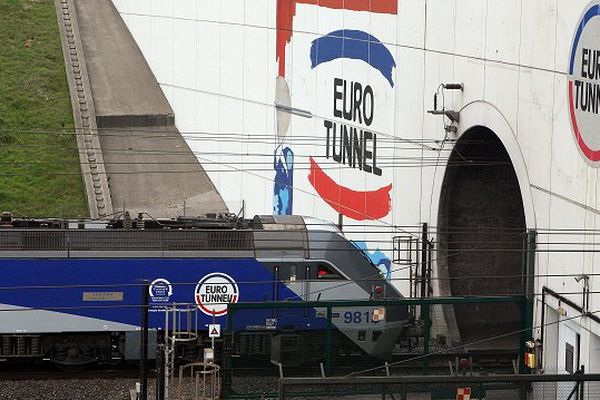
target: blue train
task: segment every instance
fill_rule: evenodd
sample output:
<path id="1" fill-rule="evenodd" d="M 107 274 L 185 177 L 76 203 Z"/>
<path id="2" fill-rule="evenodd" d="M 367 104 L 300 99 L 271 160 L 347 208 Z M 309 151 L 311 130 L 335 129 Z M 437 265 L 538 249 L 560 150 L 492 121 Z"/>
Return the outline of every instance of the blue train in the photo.
<path id="1" fill-rule="evenodd" d="M 268 357 L 274 351 L 281 351 L 277 338 L 283 334 L 307 338 L 326 329 L 326 320 L 322 309 L 236 312 L 232 327 L 227 327 L 227 304 L 245 302 L 386 299 L 402 297 L 394 287 L 384 280 L 369 259 L 332 224 L 296 216 L 258 216 L 253 219 L 239 219 L 230 215 L 166 220 L 131 218 L 126 214 L 122 218 L 101 222 L 77 222 L 57 220 L 22 220 L 3 215 L 0 225 L 0 358 L 9 359 L 19 358 L 44 359 L 67 366 L 98 362 L 111 362 L 137 358 L 140 320 L 141 281 L 149 281 L 149 319 L 153 342 L 161 339 L 165 329 L 165 310 L 173 304 L 188 304 L 194 309 L 201 334 L 194 345 L 198 350 L 207 342 L 207 324 L 215 323 L 242 335 L 235 352 L 241 355 L 261 353 Z M 372 355 L 388 355 L 408 321 L 408 308 L 396 306 L 381 310 L 374 307 L 347 308 L 341 307 L 334 310 L 333 321 L 340 346 L 352 346 Z M 384 317 L 373 319 L 374 312 Z"/>

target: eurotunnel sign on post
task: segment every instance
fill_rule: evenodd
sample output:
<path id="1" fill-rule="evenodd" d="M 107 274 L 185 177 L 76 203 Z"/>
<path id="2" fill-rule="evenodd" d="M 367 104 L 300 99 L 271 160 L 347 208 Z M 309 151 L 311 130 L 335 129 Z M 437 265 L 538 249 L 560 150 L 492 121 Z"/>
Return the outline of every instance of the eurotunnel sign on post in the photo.
<path id="1" fill-rule="evenodd" d="M 223 316 L 227 314 L 227 303 L 236 304 L 239 300 L 239 289 L 235 280 L 229 275 L 222 273 L 211 273 L 202 278 L 195 287 L 195 300 L 198 307 L 203 313 L 209 316 L 218 317 Z"/>

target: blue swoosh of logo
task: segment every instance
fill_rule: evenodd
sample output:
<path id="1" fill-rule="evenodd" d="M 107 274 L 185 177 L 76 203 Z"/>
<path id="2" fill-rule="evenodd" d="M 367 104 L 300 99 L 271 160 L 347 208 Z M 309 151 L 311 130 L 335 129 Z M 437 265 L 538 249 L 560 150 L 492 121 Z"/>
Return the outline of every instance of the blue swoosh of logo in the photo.
<path id="1" fill-rule="evenodd" d="M 374 251 L 369 250 L 366 242 L 362 241 L 353 241 L 354 245 L 364 253 L 371 261 L 374 265 L 378 267 L 384 276 L 387 280 L 391 279 L 391 259 L 388 257 L 378 248 Z"/>
<path id="2" fill-rule="evenodd" d="M 340 30 L 329 33 L 325 36 L 314 40 L 312 43 L 310 56 L 312 64 L 312 69 L 316 68 L 320 64 L 342 58 L 346 58 L 364 61 L 372 67 L 380 71 L 392 87 L 394 87 L 392 72 L 396 65 L 394 58 L 391 53 L 384 44 L 375 37 L 366 32 L 358 30 Z"/>

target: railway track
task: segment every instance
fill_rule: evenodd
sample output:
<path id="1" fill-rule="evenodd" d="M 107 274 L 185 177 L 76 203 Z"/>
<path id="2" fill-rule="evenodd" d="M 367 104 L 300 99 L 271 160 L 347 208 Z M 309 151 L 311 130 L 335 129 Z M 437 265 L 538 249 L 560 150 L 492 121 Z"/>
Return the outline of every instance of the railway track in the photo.
<path id="1" fill-rule="evenodd" d="M 139 365 L 134 363 L 123 364 L 116 366 L 90 366 L 86 369 L 61 367 L 49 362 L 27 363 L 5 362 L 0 364 L 0 377 L 4 380 L 50 380 L 73 379 L 136 379 L 139 375 Z M 333 362 L 331 374 L 339 376 L 372 369 L 369 373 L 376 375 L 385 373 L 385 360 L 360 356 L 337 357 Z M 271 363 L 269 359 L 264 357 L 250 357 L 242 358 L 232 357 L 232 376 L 248 377 L 255 376 L 260 377 L 279 376 L 279 368 Z M 513 353 L 498 353 L 490 356 L 474 355 L 472 370 L 478 373 L 511 373 Z M 425 374 L 424 358 L 418 354 L 400 354 L 387 360 L 390 374 Z M 432 354 L 428 359 L 427 374 L 450 374 L 449 363 L 455 363 L 456 359 L 466 358 L 464 353 Z M 319 362 L 314 362 L 295 367 L 284 367 L 284 374 L 291 376 L 306 376 L 310 375 L 319 376 L 321 372 Z M 154 364 L 149 363 L 149 375 L 152 379 L 155 375 Z"/>
<path id="2" fill-rule="evenodd" d="M 390 374 L 412 374 L 417 375 L 426 373 L 431 374 L 450 374 L 450 363 L 456 364 L 456 359 L 469 358 L 463 353 L 446 353 L 444 354 L 436 354 L 428 356 L 428 364 L 426 368 L 423 355 L 417 354 L 407 354 L 395 355 L 387 360 Z M 385 360 L 361 356 L 347 356 L 342 358 L 335 358 L 332 364 L 332 374 L 338 376 L 373 369 L 370 373 L 375 375 L 385 373 Z M 513 373 L 512 360 L 517 356 L 511 352 L 500 353 L 486 355 L 478 354 L 472 354 L 472 371 L 478 373 Z M 279 374 L 279 368 L 271 363 L 268 359 L 234 358 L 232 362 L 234 376 L 270 376 Z M 319 362 L 315 362 L 296 367 L 284 367 L 284 375 L 296 376 L 311 375 L 317 376 L 321 374 Z"/>

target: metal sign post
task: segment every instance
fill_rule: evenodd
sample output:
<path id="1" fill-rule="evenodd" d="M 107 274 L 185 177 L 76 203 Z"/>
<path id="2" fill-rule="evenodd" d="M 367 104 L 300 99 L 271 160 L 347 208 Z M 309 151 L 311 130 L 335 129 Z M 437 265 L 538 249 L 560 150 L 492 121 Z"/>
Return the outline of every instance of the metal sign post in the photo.
<path id="1" fill-rule="evenodd" d="M 148 316 L 149 294 L 149 281 L 143 280 L 141 287 L 142 292 L 141 295 L 141 309 L 140 338 L 140 400 L 147 400 L 148 383 L 147 370 L 148 346 Z"/>
<path id="2" fill-rule="evenodd" d="M 213 312 L 212 324 L 209 324 L 209 336 L 211 340 L 211 347 L 213 351 L 213 355 L 214 354 L 215 344 L 215 337 L 219 337 L 220 335 L 220 324 L 217 329 L 217 327 L 215 314 Z M 213 334 L 213 332 L 218 330 L 217 335 Z"/>

